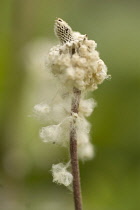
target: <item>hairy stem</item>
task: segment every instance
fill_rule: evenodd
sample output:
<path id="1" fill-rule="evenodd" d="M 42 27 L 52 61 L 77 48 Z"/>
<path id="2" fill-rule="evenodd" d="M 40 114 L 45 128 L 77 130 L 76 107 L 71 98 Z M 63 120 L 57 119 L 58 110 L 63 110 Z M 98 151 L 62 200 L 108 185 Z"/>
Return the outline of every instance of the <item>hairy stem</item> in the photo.
<path id="1" fill-rule="evenodd" d="M 82 200 L 81 191 L 80 178 L 79 165 L 77 153 L 77 141 L 76 124 L 76 118 L 73 118 L 72 123 L 71 121 L 70 132 L 70 150 L 71 162 L 73 178 L 73 193 L 75 206 L 75 210 L 82 210 Z M 79 104 L 80 100 L 81 91 L 76 88 L 73 88 L 73 95 L 71 107 L 71 114 L 78 113 Z"/>

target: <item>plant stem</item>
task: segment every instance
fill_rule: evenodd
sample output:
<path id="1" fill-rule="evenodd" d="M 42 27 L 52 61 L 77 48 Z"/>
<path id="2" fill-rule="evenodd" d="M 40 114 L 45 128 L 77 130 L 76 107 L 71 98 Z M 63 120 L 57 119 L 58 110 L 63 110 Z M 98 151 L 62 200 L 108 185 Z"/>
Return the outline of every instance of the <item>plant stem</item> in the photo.
<path id="1" fill-rule="evenodd" d="M 79 165 L 77 151 L 77 141 L 76 124 L 76 117 L 74 120 L 74 117 L 71 123 L 70 130 L 70 150 L 71 162 L 73 178 L 73 193 L 75 206 L 75 210 L 82 210 L 82 198 L 81 193 L 80 176 Z M 80 99 L 81 91 L 76 88 L 73 88 L 73 95 L 71 107 L 71 114 L 76 113 L 78 113 Z"/>

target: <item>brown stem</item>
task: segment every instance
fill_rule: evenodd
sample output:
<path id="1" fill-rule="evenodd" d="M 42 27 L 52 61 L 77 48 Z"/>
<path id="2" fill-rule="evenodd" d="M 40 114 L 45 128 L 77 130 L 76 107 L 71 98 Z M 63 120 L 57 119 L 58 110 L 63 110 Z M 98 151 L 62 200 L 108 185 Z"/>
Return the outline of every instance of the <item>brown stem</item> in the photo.
<path id="1" fill-rule="evenodd" d="M 76 125 L 76 117 L 74 120 L 74 117 L 71 123 L 70 130 L 70 150 L 71 162 L 73 178 L 73 193 L 75 206 L 75 210 L 82 210 L 82 198 L 81 194 L 80 177 L 79 166 L 77 152 L 77 142 Z M 78 113 L 79 104 L 80 100 L 81 91 L 76 88 L 74 88 L 73 91 L 73 95 L 71 109 L 71 114 Z"/>

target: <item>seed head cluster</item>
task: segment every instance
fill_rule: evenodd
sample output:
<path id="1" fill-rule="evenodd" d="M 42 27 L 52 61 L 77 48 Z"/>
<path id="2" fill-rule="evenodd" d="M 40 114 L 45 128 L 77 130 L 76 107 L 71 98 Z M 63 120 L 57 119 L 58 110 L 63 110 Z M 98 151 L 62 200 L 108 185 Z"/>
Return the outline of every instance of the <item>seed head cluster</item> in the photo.
<path id="1" fill-rule="evenodd" d="M 51 48 L 48 58 L 48 67 L 53 74 L 58 77 L 65 86 L 69 87 L 73 87 L 73 86 L 83 91 L 91 90 L 92 91 L 96 89 L 97 89 L 98 84 L 101 84 L 104 80 L 104 79 L 108 78 L 107 72 L 107 68 L 103 61 L 103 60 L 100 59 L 98 51 L 96 51 L 97 44 L 92 40 L 88 40 L 88 39 L 87 35 L 82 35 L 78 32 L 73 32 L 72 30 L 66 22 L 61 19 L 57 19 L 55 23 L 55 31 L 56 35 L 60 38 L 61 44 Z M 68 34 L 66 30 L 66 29 L 68 29 Z"/>
<path id="2" fill-rule="evenodd" d="M 92 99 L 88 99 L 84 97 L 87 96 L 87 92 L 95 90 L 103 81 L 109 77 L 107 74 L 107 68 L 103 61 L 100 58 L 99 54 L 96 50 L 97 45 L 95 41 L 88 39 L 87 35 L 83 35 L 78 32 L 74 32 L 71 28 L 66 22 L 59 18 L 55 22 L 54 31 L 60 42 L 60 44 L 51 48 L 47 57 L 47 70 L 52 76 L 52 81 L 56 80 L 59 84 L 59 88 L 57 91 L 57 99 L 47 103 L 42 103 L 35 105 L 34 110 L 34 115 L 38 118 L 43 119 L 47 126 L 40 129 L 40 136 L 43 141 L 48 143 L 52 143 L 58 145 L 69 147 L 69 141 L 70 125 L 72 121 L 76 121 L 74 125 L 76 129 L 77 133 L 78 158 L 84 161 L 85 160 L 90 159 L 94 157 L 94 148 L 90 141 L 89 133 L 91 128 L 90 124 L 85 117 L 89 117 L 93 111 L 97 103 Z M 63 184 L 68 187 L 71 185 L 73 177 L 70 171 L 70 164 L 60 163 L 52 166 L 53 181 L 58 183 Z M 81 91 L 81 100 L 80 98 L 78 113 L 72 113 L 71 109 L 72 93 L 74 87 Z"/>

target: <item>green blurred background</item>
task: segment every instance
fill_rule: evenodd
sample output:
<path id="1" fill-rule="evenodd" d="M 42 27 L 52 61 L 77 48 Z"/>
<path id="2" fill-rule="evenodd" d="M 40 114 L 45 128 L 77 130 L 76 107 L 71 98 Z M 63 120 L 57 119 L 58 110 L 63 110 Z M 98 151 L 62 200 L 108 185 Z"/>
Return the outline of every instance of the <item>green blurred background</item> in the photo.
<path id="1" fill-rule="evenodd" d="M 62 18 L 68 22 L 74 30 L 87 34 L 90 39 L 94 39 L 98 44 L 98 51 L 108 67 L 109 72 L 112 76 L 112 79 L 103 83 L 92 95 L 99 104 L 89 119 L 92 124 L 91 138 L 96 148 L 96 157 L 91 161 L 84 163 L 80 163 L 81 176 L 84 210 L 140 210 L 140 1 L 136 0 L 113 0 L 101 0 L 97 1 L 93 0 L 50 0 L 29 0 L 31 1 L 23 0 L 0 0 L 0 96 L 1 94 L 0 106 L 0 210 L 73 210 L 73 206 L 72 193 L 62 186 L 58 186 L 52 182 L 52 178 L 50 170 L 52 164 L 67 160 L 67 149 L 54 146 L 43 143 L 38 136 L 40 124 L 31 117 L 34 104 L 41 102 L 42 95 L 45 96 L 45 85 L 41 86 L 43 78 L 39 76 L 39 65 L 34 63 L 45 49 L 57 41 L 53 32 L 53 28 L 54 20 L 58 17 Z M 27 61 L 30 56 L 30 66 Z"/>

